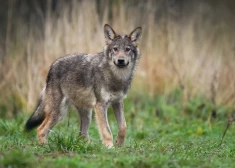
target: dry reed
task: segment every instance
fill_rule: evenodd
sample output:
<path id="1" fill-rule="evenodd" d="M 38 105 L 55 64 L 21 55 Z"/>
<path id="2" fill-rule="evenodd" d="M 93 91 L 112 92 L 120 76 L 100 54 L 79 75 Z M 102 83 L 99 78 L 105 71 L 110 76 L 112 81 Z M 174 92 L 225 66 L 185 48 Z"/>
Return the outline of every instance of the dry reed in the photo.
<path id="1" fill-rule="evenodd" d="M 16 111 L 20 108 L 32 109 L 35 105 L 41 89 L 44 85 L 47 73 L 52 62 L 59 57 L 69 53 L 81 52 L 88 53 L 96 53 L 101 51 L 104 45 L 103 26 L 106 22 L 112 25 L 117 32 L 128 32 L 137 26 L 143 26 L 143 35 L 140 45 L 142 53 L 140 64 L 132 88 L 132 92 L 143 92 L 150 95 L 163 94 L 169 92 L 173 89 L 179 87 L 183 89 L 186 101 L 193 96 L 202 95 L 210 99 L 216 104 L 232 104 L 235 100 L 235 60 L 234 49 L 235 43 L 233 38 L 234 32 L 226 19 L 229 19 L 230 15 L 224 17 L 217 23 L 213 22 L 214 16 L 208 16 L 212 9 L 208 4 L 199 5 L 194 8 L 190 15 L 185 14 L 184 17 L 178 17 L 174 7 L 169 6 L 165 6 L 164 10 L 160 8 L 162 4 L 153 3 L 151 0 L 145 3 L 141 2 L 133 7 L 127 2 L 117 1 L 120 3 L 104 4 L 102 8 L 102 12 L 98 13 L 96 4 L 92 1 L 73 1 L 72 5 L 67 5 L 62 1 L 57 7 L 56 12 L 47 10 L 46 15 L 43 19 L 44 25 L 42 30 L 33 18 L 26 23 L 20 20 L 16 31 L 12 35 L 10 29 L 7 33 L 6 55 L 4 60 L 0 65 L 1 70 L 0 73 L 0 100 L 7 108 L 9 112 Z M 9 37 L 15 36 L 14 40 L 9 41 Z M 12 29 L 11 20 L 8 20 L 9 25 Z M 161 17 L 158 17 L 158 13 L 161 13 Z M 144 8 L 140 6 L 144 4 Z"/>

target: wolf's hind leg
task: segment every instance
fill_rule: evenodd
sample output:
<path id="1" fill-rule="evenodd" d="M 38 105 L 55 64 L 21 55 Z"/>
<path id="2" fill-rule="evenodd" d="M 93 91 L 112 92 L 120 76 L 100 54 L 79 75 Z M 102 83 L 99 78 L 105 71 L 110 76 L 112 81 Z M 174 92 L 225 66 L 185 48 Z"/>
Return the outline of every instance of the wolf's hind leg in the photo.
<path id="1" fill-rule="evenodd" d="M 84 136 L 88 142 L 90 141 L 88 132 L 90 123 L 92 118 L 92 109 L 81 109 L 77 108 L 79 113 L 80 119 L 80 127 L 79 136 Z"/>
<path id="2" fill-rule="evenodd" d="M 54 123 L 51 117 L 49 116 L 51 115 L 47 115 L 42 124 L 38 127 L 37 131 L 37 135 L 40 143 L 43 144 L 47 142 L 47 137 L 50 130 L 55 124 L 52 123 Z"/>
<path id="3" fill-rule="evenodd" d="M 52 101 L 51 100 L 51 104 L 47 104 L 44 109 L 45 111 L 46 116 L 43 122 L 37 130 L 37 135 L 40 142 L 42 144 L 47 142 L 47 137 L 50 130 L 60 121 L 61 121 L 66 114 L 67 112 L 67 102 L 65 98 L 61 99 L 59 99 Z"/>

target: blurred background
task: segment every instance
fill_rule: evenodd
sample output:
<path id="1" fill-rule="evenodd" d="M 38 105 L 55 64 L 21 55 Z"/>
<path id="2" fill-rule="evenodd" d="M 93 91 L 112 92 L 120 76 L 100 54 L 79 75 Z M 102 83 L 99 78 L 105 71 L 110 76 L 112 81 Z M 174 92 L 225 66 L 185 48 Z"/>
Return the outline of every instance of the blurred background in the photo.
<path id="1" fill-rule="evenodd" d="M 12 117 L 21 112 L 30 112 L 34 109 L 41 90 L 45 82 L 47 73 L 52 62 L 59 57 L 71 53 L 97 53 L 103 50 L 104 43 L 103 26 L 107 22 L 119 33 L 128 33 L 138 26 L 142 26 L 143 34 L 140 42 L 141 58 L 135 78 L 132 85 L 131 94 L 137 97 L 156 97 L 173 93 L 180 96 L 180 104 L 186 104 L 193 99 L 200 97 L 201 103 L 205 100 L 209 102 L 214 106 L 234 106 L 235 96 L 235 0 L 154 0 L 144 1 L 130 0 L 126 1 L 122 0 L 91 0 L 2 0 L 0 7 L 0 116 Z"/>

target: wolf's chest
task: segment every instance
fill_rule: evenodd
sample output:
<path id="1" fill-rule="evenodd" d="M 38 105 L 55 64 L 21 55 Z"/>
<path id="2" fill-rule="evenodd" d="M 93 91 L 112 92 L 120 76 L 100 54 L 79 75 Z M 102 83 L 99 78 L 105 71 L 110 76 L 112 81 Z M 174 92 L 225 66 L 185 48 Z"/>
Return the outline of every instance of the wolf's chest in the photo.
<path id="1" fill-rule="evenodd" d="M 124 91 L 119 91 L 115 92 L 106 90 L 105 88 L 101 88 L 101 99 L 106 102 L 112 102 L 110 103 L 122 100 L 126 97 L 126 93 L 125 95 Z"/>

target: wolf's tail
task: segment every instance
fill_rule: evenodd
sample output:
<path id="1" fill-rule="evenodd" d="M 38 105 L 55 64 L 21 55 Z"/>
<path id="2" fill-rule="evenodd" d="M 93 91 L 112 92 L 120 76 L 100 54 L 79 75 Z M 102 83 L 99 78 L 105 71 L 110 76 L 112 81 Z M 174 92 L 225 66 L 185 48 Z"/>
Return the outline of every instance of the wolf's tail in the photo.
<path id="1" fill-rule="evenodd" d="M 44 104 L 42 98 L 40 98 L 39 102 L 36 109 L 32 115 L 28 120 L 26 123 L 25 128 L 26 131 L 29 131 L 41 124 L 45 118 L 45 113 L 43 109 L 44 109 Z"/>

